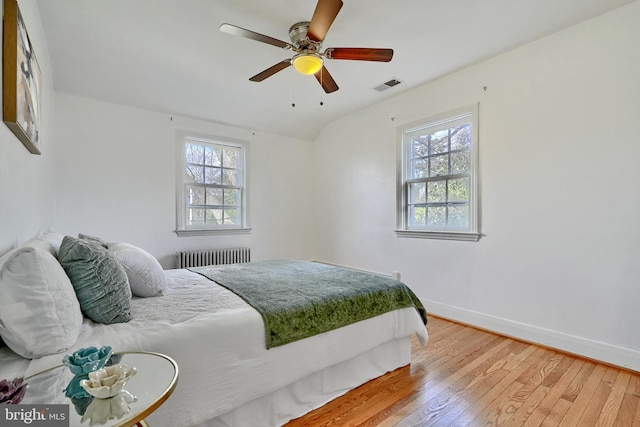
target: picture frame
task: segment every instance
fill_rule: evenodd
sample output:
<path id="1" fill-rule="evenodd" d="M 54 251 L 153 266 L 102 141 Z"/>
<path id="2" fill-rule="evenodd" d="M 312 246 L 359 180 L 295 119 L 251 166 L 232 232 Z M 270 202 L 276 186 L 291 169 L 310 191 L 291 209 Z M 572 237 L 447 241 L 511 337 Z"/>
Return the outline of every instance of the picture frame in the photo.
<path id="1" fill-rule="evenodd" d="M 3 32 L 3 59 L 2 63 L 3 77 L 3 121 L 32 154 L 41 154 L 40 147 L 41 88 L 42 74 L 16 0 L 3 0 L 4 11 Z"/>

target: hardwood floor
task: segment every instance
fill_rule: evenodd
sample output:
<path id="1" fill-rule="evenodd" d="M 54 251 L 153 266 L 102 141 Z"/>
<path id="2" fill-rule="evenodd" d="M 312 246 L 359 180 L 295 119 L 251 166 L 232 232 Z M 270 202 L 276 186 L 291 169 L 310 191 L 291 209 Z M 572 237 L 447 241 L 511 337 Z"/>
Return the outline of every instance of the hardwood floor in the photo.
<path id="1" fill-rule="evenodd" d="M 287 423 L 286 427 L 313 426 L 368 426 L 397 427 L 420 426 L 595 426 L 640 427 L 640 374 L 624 370 L 490 333 L 435 317 L 430 316 L 428 326 L 429 344 L 422 348 L 414 338 L 411 365 L 394 371 L 367 383 L 305 416 Z"/>

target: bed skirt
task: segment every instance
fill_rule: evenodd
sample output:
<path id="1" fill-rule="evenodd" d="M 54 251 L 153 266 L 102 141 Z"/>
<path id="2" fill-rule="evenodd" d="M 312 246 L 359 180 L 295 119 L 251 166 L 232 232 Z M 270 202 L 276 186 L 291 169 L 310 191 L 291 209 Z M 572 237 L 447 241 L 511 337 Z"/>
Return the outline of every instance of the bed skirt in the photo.
<path id="1" fill-rule="evenodd" d="M 402 337 L 382 344 L 365 353 L 354 358 L 307 376 L 266 396 L 251 401 L 233 410 L 201 424 L 197 427 L 269 427 L 280 426 L 321 406 L 366 382 L 410 363 L 411 359 L 411 337 Z M 150 425 L 157 425 L 153 418 L 153 413 L 149 418 Z"/>

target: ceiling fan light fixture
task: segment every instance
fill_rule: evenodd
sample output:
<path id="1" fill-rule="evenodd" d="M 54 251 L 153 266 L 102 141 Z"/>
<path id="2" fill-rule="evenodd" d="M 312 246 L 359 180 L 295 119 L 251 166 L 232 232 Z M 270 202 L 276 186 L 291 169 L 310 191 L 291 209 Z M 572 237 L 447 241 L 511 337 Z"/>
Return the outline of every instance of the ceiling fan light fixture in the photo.
<path id="1" fill-rule="evenodd" d="M 323 65 L 323 61 L 321 57 L 316 54 L 302 53 L 295 56 L 292 60 L 292 64 L 295 69 L 302 74 L 307 75 L 315 74 L 321 69 Z"/>

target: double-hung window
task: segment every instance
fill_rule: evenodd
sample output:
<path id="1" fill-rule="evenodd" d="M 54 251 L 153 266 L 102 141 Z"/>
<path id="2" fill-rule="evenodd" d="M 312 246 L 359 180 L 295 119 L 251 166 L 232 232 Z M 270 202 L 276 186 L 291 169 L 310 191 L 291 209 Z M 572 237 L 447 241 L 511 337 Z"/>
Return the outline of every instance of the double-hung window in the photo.
<path id="1" fill-rule="evenodd" d="M 178 137 L 180 162 L 179 166 L 177 215 L 178 219 L 177 235 L 192 235 L 225 232 L 235 232 L 248 231 L 246 216 L 246 160 L 247 142 L 235 141 L 180 132 Z"/>
<path id="2" fill-rule="evenodd" d="M 397 235 L 405 237 L 418 237 L 477 241 L 479 238 L 478 145 L 477 105 L 400 127 L 398 131 L 400 161 L 398 169 L 398 214 Z"/>

